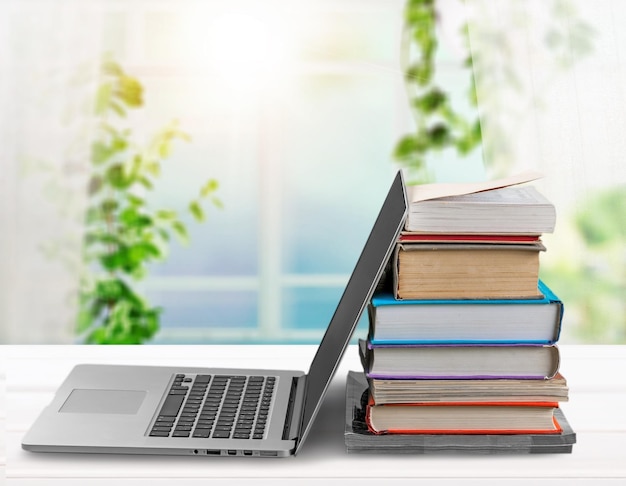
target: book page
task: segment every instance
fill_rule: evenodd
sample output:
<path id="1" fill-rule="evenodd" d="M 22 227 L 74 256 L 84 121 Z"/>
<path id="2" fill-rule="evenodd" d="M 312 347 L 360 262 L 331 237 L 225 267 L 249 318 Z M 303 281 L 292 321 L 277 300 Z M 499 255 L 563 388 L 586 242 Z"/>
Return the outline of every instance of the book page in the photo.
<path id="1" fill-rule="evenodd" d="M 534 171 L 528 171 L 514 176 L 489 181 L 465 183 L 439 183 L 410 186 L 410 198 L 411 202 L 416 202 L 449 196 L 461 195 L 475 193 L 529 182 L 544 177 L 541 173 Z"/>
<path id="2" fill-rule="evenodd" d="M 492 204 L 510 204 L 514 205 L 529 204 L 550 204 L 548 200 L 536 190 L 535 186 L 524 186 L 520 187 L 510 186 L 502 187 L 502 188 L 458 195 L 441 197 L 435 199 L 443 199 L 448 202 L 453 203 L 459 201 L 465 204 L 471 203 Z"/>

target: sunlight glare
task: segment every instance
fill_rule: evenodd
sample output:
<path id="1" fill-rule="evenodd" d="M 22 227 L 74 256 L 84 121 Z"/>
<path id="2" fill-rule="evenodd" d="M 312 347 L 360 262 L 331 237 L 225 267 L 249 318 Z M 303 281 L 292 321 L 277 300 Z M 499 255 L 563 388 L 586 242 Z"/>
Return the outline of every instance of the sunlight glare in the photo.
<path id="1" fill-rule="evenodd" d="M 273 82 L 280 73 L 280 69 L 285 60 L 285 47 L 278 39 L 275 29 L 271 29 L 268 23 L 245 13 L 226 13 L 215 18 L 209 30 L 209 60 L 213 67 L 226 82 L 239 86 L 257 85 L 263 83 Z"/>

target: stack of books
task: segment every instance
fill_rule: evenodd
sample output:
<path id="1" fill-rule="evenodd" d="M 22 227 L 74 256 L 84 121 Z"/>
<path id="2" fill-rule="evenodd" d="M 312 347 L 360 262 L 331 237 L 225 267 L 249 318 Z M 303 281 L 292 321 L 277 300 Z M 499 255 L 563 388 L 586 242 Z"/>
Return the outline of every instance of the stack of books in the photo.
<path id="1" fill-rule="evenodd" d="M 410 197 L 409 216 L 390 263 L 390 277 L 378 289 L 368 307 L 370 328 L 367 341 L 360 341 L 359 351 L 367 382 L 363 397 L 355 396 L 356 384 L 350 395 L 352 413 L 360 433 L 346 430 L 348 450 L 380 450 L 400 442 L 404 448 L 425 452 L 424 437 L 429 436 L 434 450 L 463 448 L 459 444 L 475 446 L 483 443 L 491 446 L 480 451 L 570 452 L 575 437 L 558 405 L 569 398 L 566 379 L 559 373 L 560 357 L 556 343 L 560 334 L 564 305 L 546 283 L 539 279 L 539 254 L 545 250 L 540 236 L 555 230 L 555 207 L 531 185 L 501 187 L 496 180 L 493 189 L 432 199 L 421 198 L 418 185 Z M 545 447 L 516 447 L 522 439 Z"/>

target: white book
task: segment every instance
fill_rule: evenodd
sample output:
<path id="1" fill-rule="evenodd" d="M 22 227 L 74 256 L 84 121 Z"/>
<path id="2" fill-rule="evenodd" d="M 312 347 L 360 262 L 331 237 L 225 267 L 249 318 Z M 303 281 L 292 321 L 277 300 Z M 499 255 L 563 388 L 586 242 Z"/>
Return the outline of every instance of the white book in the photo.
<path id="1" fill-rule="evenodd" d="M 553 232 L 556 220 L 555 206 L 533 186 L 523 186 L 515 185 L 532 180 L 533 176 L 527 175 L 481 183 L 455 184 L 433 184 L 413 186 L 409 188 L 409 212 L 405 228 L 407 232 L 455 234 L 522 234 L 537 235 Z"/>

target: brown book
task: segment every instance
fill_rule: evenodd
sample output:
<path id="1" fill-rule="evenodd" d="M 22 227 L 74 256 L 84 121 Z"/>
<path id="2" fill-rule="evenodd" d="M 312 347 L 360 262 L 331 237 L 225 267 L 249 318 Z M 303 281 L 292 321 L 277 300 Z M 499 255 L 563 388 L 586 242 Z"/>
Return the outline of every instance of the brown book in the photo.
<path id="1" fill-rule="evenodd" d="M 405 403 L 444 402 L 521 402 L 525 401 L 548 402 L 563 402 L 568 401 L 569 391 L 566 380 L 562 374 L 558 372 L 553 378 L 547 379 L 386 379 L 369 378 L 369 391 L 376 405 Z"/>
<path id="2" fill-rule="evenodd" d="M 557 402 L 456 402 L 411 404 L 375 405 L 371 398 L 366 410 L 366 422 L 370 431 L 375 434 L 384 433 L 412 434 L 410 433 L 428 434 L 556 434 L 562 432 L 562 428 L 553 415 L 558 406 Z"/>
<path id="3" fill-rule="evenodd" d="M 541 298 L 538 292 L 539 252 L 546 249 L 540 241 L 532 244 L 515 245 L 511 244 L 430 244 L 426 243 L 398 244 L 395 249 L 393 266 L 395 293 L 397 299 L 510 299 Z"/>

